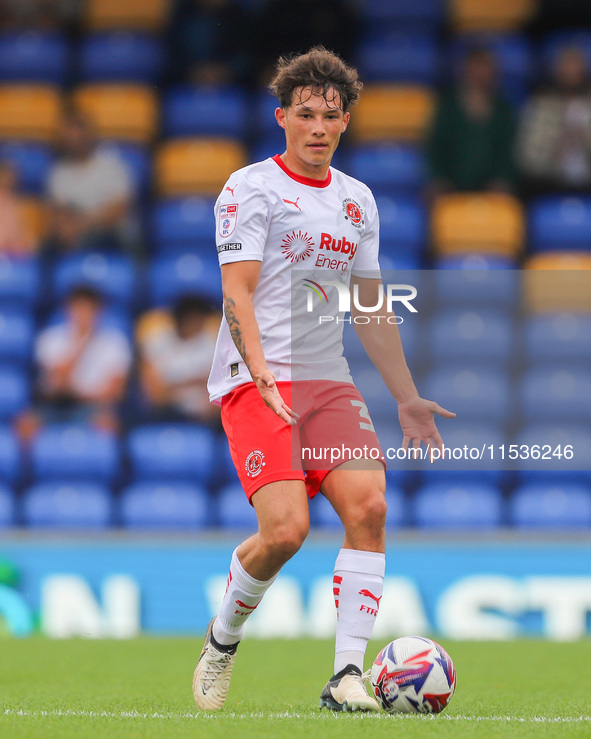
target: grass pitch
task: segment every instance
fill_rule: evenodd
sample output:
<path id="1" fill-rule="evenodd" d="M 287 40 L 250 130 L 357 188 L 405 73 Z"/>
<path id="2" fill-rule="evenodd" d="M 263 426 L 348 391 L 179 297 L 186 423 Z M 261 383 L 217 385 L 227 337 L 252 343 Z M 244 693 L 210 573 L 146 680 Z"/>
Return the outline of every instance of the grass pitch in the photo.
<path id="1" fill-rule="evenodd" d="M 240 647 L 228 700 L 222 712 L 207 714 L 197 712 L 191 693 L 192 672 L 201 647 L 201 639 L 143 638 L 126 642 L 69 640 L 62 642 L 39 639 L 0 641 L 0 737 L 7 739 L 155 739 L 239 737 L 350 739 L 401 736 L 405 739 L 483 737 L 591 737 L 591 642 L 568 644 L 526 642 L 491 644 L 444 642 L 456 665 L 459 685 L 449 706 L 440 717 L 337 714 L 316 708 L 322 686 L 331 674 L 333 643 L 322 641 L 245 641 Z M 373 657 L 383 644 L 373 643 L 367 653 Z"/>

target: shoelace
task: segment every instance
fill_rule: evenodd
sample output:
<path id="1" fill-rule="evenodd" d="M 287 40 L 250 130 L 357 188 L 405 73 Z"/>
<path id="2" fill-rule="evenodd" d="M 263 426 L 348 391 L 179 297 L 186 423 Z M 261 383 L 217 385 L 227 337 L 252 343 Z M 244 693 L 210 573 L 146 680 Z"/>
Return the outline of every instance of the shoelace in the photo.
<path id="1" fill-rule="evenodd" d="M 211 655 L 206 664 L 206 668 L 204 671 L 204 682 L 207 691 L 215 682 L 228 664 L 232 660 L 232 655 L 227 653 L 217 653 L 220 655 Z"/>

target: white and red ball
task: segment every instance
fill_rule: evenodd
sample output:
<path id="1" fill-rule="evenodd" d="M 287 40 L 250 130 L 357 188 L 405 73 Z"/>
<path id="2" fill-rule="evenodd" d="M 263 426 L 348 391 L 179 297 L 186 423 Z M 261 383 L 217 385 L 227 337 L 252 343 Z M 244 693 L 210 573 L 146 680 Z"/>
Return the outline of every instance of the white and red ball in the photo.
<path id="1" fill-rule="evenodd" d="M 452 660 L 445 650 L 437 643 L 424 637 L 409 636 L 397 639 L 388 644 L 379 652 L 372 666 L 370 677 L 373 693 L 384 710 L 390 713 L 439 713 L 446 707 L 453 696 L 456 684 L 456 674 Z"/>

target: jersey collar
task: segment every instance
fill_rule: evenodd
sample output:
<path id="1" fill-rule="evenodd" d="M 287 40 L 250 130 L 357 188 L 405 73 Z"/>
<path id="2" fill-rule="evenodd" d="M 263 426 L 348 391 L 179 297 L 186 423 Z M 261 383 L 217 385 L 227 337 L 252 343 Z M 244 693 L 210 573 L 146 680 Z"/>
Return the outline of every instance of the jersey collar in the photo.
<path id="1" fill-rule="evenodd" d="M 279 153 L 272 158 L 278 165 L 289 177 L 298 182 L 305 185 L 318 188 L 326 188 L 331 182 L 332 176 L 330 167 L 328 171 L 327 176 L 324 180 L 320 180 L 306 177 L 299 175 L 288 168 L 281 158 Z"/>

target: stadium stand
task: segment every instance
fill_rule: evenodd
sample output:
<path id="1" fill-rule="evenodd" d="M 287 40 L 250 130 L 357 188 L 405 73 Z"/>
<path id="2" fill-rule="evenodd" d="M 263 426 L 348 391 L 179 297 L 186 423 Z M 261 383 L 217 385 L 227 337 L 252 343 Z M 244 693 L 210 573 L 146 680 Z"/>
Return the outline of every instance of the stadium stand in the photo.
<path id="1" fill-rule="evenodd" d="M 0 362 L 16 363 L 25 364 L 29 361 L 32 352 L 34 329 L 34 319 L 29 310 L 20 310 L 16 308 L 0 308 Z"/>
<path id="2" fill-rule="evenodd" d="M 0 139 L 7 139 L 23 141 L 35 141 L 50 142 L 55 138 L 60 120 L 61 106 L 61 92 L 57 87 L 40 85 L 22 85 L 6 84 L 0 86 Z"/>
<path id="3" fill-rule="evenodd" d="M 422 528 L 433 529 L 493 529 L 499 526 L 503 519 L 503 502 L 499 490 L 491 484 L 472 484 L 465 486 L 451 482 L 429 484 L 419 489 L 412 501 L 412 513 L 417 525 Z"/>
<path id="4" fill-rule="evenodd" d="M 351 150 L 347 159 L 347 167 L 351 175 L 367 184 L 373 190 L 378 190 L 382 192 L 417 192 L 425 185 L 425 167 L 424 156 L 420 147 L 408 144 L 383 143 L 359 145 Z"/>
<path id="5" fill-rule="evenodd" d="M 167 23 L 171 7 L 171 0 L 87 0 L 85 7 L 84 25 L 90 30 L 120 29 L 139 30 L 154 32 L 161 32 Z"/>
<path id="6" fill-rule="evenodd" d="M 27 405 L 30 397 L 30 384 L 28 376 L 22 369 L 5 366 L 0 367 L 0 421 L 6 422 L 12 420 L 18 412 L 22 411 Z"/>
<path id="7" fill-rule="evenodd" d="M 154 203 L 151 212 L 151 238 L 156 253 L 160 255 L 188 252 L 193 250 L 204 253 L 211 250 L 211 235 L 215 227 L 213 211 L 214 202 L 213 198 L 193 197 L 163 199 Z"/>
<path id="8" fill-rule="evenodd" d="M 184 293 L 201 293 L 220 303 L 221 289 L 221 277 L 214 269 L 217 265 L 213 255 L 199 256 L 191 252 L 160 256 L 153 260 L 148 277 L 148 290 L 151 304 L 156 306 L 170 304 Z"/>
<path id="9" fill-rule="evenodd" d="M 15 497 L 13 491 L 5 485 L 0 484 L 0 528 L 5 528 L 12 527 L 15 522 L 15 508 L 16 510 Z"/>
<path id="10" fill-rule="evenodd" d="M 574 251 L 578 250 L 587 251 L 591 250 L 591 197 L 549 197 L 536 200 L 529 208 L 529 240 L 530 248 L 535 251 Z"/>
<path id="11" fill-rule="evenodd" d="M 246 135 L 248 123 L 246 94 L 241 88 L 226 87 L 183 86 L 173 88 L 162 97 L 162 124 L 163 134 L 167 137 L 198 136 L 214 136 L 241 139 Z"/>
<path id="12" fill-rule="evenodd" d="M 356 62 L 361 73 L 368 82 L 399 82 L 432 85 L 437 82 L 440 73 L 437 37 L 433 34 L 401 32 L 397 30 L 376 36 L 371 35 L 363 42 L 358 50 Z"/>
<path id="13" fill-rule="evenodd" d="M 128 84 L 89 84 L 78 87 L 73 94 L 73 102 L 92 122 L 100 137 L 142 143 L 147 143 L 152 140 L 156 132 L 158 116 L 157 98 L 152 89 L 147 86 Z"/>
<path id="14" fill-rule="evenodd" d="M 109 490 L 106 486 L 92 482 L 69 481 L 65 482 L 57 481 L 37 484 L 28 489 L 23 496 L 22 505 L 22 513 L 25 523 L 32 528 L 42 528 L 103 529 L 113 524 L 113 501 Z"/>
<path id="15" fill-rule="evenodd" d="M 21 451 L 16 437 L 8 426 L 0 426 L 0 480 L 11 484 L 17 482 L 21 475 Z"/>
<path id="16" fill-rule="evenodd" d="M 156 84 L 164 72 L 165 54 L 162 41 L 150 34 L 131 33 L 126 31 L 112 31 L 88 35 L 84 40 L 79 55 L 79 77 L 82 82 L 116 82 Z"/>
<path id="17" fill-rule="evenodd" d="M 206 489 L 198 485 L 186 482 L 165 484 L 145 481 L 134 484 L 123 491 L 120 502 L 120 516 L 122 524 L 128 529 L 200 529 L 209 524 L 208 497 Z"/>
<path id="18" fill-rule="evenodd" d="M 73 288 L 80 284 L 92 285 L 112 304 L 128 308 L 133 306 L 135 301 L 138 279 L 138 271 L 135 262 L 129 257 L 118 254 L 96 253 L 90 252 L 61 257 L 56 262 L 53 275 L 53 299 L 59 304 Z"/>
<path id="19" fill-rule="evenodd" d="M 365 89 L 352 121 L 352 131 L 356 139 L 361 142 L 390 141 L 418 141 L 423 136 L 432 113 L 434 101 L 433 93 L 428 86 L 399 85 L 368 85 Z"/>
<path id="20" fill-rule="evenodd" d="M 549 252 L 537 254 L 529 258 L 525 263 L 526 270 L 524 274 L 524 304 L 527 310 L 536 313 L 572 312 L 577 313 L 591 313 L 591 253 L 581 252 Z"/>
<path id="21" fill-rule="evenodd" d="M 450 0 L 450 9 L 451 23 L 458 32 L 483 31 L 507 31 L 523 25 L 533 15 L 535 8 L 535 0 Z"/>
<path id="22" fill-rule="evenodd" d="M 519 528 L 550 529 L 587 529 L 591 524 L 591 493 L 588 486 L 566 482 L 562 484 L 532 483 L 521 486 L 514 493 L 510 503 L 509 515 L 511 524 Z"/>
<path id="23" fill-rule="evenodd" d="M 47 33 L 28 30 L 0 33 L 0 82 L 43 83 L 54 85 L 64 85 L 67 81 L 70 71 L 69 62 L 71 53 L 67 38 L 62 33 Z"/>

